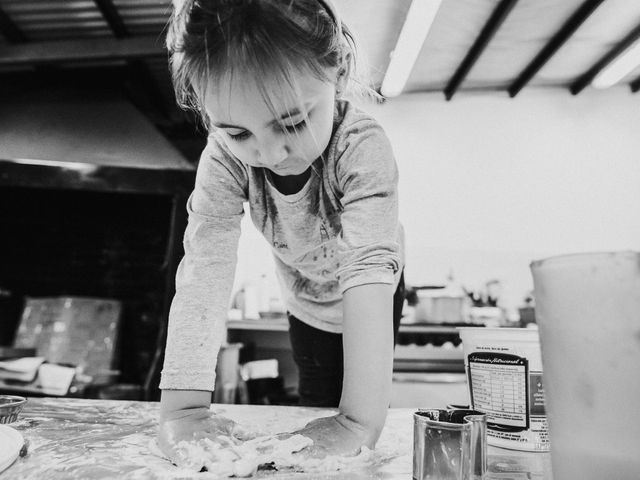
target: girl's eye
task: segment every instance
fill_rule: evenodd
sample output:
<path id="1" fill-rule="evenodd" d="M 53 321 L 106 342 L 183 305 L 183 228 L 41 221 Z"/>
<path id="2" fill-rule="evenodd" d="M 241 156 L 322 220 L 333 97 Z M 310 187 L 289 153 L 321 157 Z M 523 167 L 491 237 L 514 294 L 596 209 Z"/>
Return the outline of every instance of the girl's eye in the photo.
<path id="1" fill-rule="evenodd" d="M 295 125 L 291 125 L 283 126 L 285 130 L 289 133 L 295 133 L 305 128 L 307 124 L 306 121 L 307 120 L 303 120 Z"/>
<path id="2" fill-rule="evenodd" d="M 232 140 L 236 141 L 240 141 L 244 140 L 248 138 L 250 134 L 247 130 L 238 134 L 233 134 L 227 133 L 227 134 Z"/>

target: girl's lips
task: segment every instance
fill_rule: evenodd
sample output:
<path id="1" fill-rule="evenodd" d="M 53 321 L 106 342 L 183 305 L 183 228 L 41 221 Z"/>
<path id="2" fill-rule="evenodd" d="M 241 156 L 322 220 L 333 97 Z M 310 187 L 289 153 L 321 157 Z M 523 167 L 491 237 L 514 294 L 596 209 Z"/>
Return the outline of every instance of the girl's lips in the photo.
<path id="1" fill-rule="evenodd" d="M 273 167 L 272 168 L 273 171 L 278 172 L 287 172 L 297 170 L 300 168 L 298 162 L 292 161 L 285 161 Z"/>
<path id="2" fill-rule="evenodd" d="M 274 168 L 289 168 L 294 165 L 298 163 L 300 163 L 294 159 L 286 159 L 275 166 Z"/>

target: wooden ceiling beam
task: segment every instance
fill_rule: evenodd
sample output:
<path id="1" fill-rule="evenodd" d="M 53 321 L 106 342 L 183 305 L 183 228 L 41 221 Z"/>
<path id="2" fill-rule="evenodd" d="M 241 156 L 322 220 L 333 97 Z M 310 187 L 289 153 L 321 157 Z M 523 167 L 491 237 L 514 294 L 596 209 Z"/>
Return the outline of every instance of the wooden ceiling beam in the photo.
<path id="1" fill-rule="evenodd" d="M 637 25 L 634 29 L 629 32 L 618 44 L 603 56 L 587 71 L 578 78 L 569 88 L 572 94 L 576 95 L 582 91 L 587 86 L 588 86 L 597 75 L 617 57 L 634 43 L 640 39 L 640 25 Z"/>
<path id="2" fill-rule="evenodd" d="M 26 42 L 28 40 L 25 35 L 17 25 L 13 21 L 7 13 L 0 7 L 0 33 L 5 37 L 8 42 L 13 44 Z"/>
<path id="3" fill-rule="evenodd" d="M 111 0 L 93 0 L 114 34 L 118 38 L 123 38 L 129 36 L 128 30 L 121 16 Z"/>
<path id="4" fill-rule="evenodd" d="M 113 38 L 91 38 L 79 40 L 65 40 L 0 46 L 0 66 L 26 66 L 72 62 L 115 60 L 124 60 L 137 58 L 160 57 L 167 56 L 164 48 L 163 39 L 155 35 L 119 39 Z"/>
<path id="5" fill-rule="evenodd" d="M 137 106 L 157 124 L 159 119 L 166 121 L 169 117 L 168 111 L 165 107 L 164 97 L 148 67 L 142 59 L 127 59 L 128 76 L 129 80 L 124 85 L 132 103 Z M 116 38 L 123 38 L 130 37 L 130 33 L 127 28 L 124 21 L 119 12 L 111 0 L 93 0 L 104 17 Z"/>
<path id="6" fill-rule="evenodd" d="M 597 8 L 602 4 L 604 0 L 586 0 L 582 4 L 564 24 L 549 41 L 521 73 L 508 89 L 510 97 L 515 97 L 520 91 L 548 61 L 564 44 Z"/>
<path id="7" fill-rule="evenodd" d="M 496 7 L 462 62 L 450 80 L 444 91 L 446 100 L 450 100 L 453 96 L 473 66 L 486 48 L 493 37 L 505 20 L 517 2 L 517 0 L 502 0 Z"/>

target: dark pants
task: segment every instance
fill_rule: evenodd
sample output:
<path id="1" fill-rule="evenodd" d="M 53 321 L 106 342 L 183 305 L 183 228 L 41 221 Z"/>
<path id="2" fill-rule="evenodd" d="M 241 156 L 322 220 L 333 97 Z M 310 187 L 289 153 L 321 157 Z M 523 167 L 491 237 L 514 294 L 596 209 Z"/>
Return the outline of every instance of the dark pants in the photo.
<path id="1" fill-rule="evenodd" d="M 297 365 L 299 374 L 299 387 L 300 405 L 314 407 L 338 407 L 341 398 L 344 366 L 343 361 L 343 348 L 342 335 L 323 331 L 310 326 L 302 322 L 292 315 L 289 315 L 289 331 L 294 360 Z M 402 309 L 404 298 L 404 278 L 402 274 L 393 299 L 393 327 L 395 345 L 398 330 L 402 314 Z"/>

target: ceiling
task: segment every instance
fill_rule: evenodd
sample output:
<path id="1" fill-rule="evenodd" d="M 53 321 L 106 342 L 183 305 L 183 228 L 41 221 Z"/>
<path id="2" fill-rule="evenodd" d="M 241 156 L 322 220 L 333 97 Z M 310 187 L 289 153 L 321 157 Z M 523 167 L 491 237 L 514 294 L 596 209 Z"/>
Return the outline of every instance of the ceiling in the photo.
<path id="1" fill-rule="evenodd" d="M 640 38 L 640 1 L 618 0 L 444 0 L 420 52 L 404 92 L 443 92 L 442 98 L 455 101 L 454 96 L 466 91 L 478 91 L 515 97 L 523 89 L 535 87 L 566 89 L 568 94 L 589 95 L 591 78 L 619 53 Z M 0 83 L 5 91 L 35 85 L 47 88 L 54 85 L 101 89 L 120 89 L 191 160 L 197 157 L 204 139 L 202 132 L 194 135 L 193 119 L 175 106 L 163 44 L 164 29 L 171 9 L 171 0 L 0 0 Z M 412 0 L 334 0 L 345 21 L 355 33 L 360 45 L 360 59 L 375 87 L 379 87 Z M 640 89 L 640 67 L 624 79 L 633 94 Z"/>

